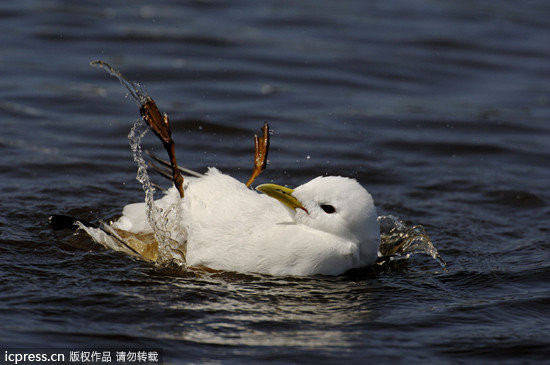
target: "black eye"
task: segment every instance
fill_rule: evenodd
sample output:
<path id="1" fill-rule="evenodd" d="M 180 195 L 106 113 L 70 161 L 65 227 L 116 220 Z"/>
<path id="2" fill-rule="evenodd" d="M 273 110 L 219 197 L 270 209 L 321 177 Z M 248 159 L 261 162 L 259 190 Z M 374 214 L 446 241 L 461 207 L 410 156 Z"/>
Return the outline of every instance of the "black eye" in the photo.
<path id="1" fill-rule="evenodd" d="M 336 209 L 331 205 L 327 205 L 323 204 L 319 206 L 328 214 L 330 214 L 335 213 Z"/>

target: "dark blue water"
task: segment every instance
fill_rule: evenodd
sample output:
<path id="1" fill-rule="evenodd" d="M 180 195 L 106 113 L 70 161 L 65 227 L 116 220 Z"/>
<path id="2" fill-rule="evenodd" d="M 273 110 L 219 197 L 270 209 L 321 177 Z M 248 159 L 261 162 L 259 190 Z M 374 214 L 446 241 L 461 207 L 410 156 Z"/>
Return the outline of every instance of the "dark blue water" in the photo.
<path id="1" fill-rule="evenodd" d="M 550 359 L 550 49 L 550 5 L 545 1 L 440 2 L 428 1 L 266 1 L 159 1 L 32 1 L 3 2 L 0 6 L 0 343 L 2 347 L 142 347 L 163 349 L 166 363 L 207 362 L 339 363 L 392 362 L 411 363 L 532 362 Z M 273 130 L 269 167 L 257 181 L 275 181 L 292 187 L 324 173 L 356 177 L 372 194 L 380 215 L 392 214 L 408 222 L 423 225 L 448 266 L 444 269 L 428 255 L 414 255 L 405 264 L 379 271 L 366 270 L 342 276 L 300 278 L 226 274 L 200 276 L 153 266 L 98 247 L 86 235 L 52 231 L 47 218 L 52 213 L 70 214 L 96 222 L 116 216 L 123 205 L 144 199 L 126 137 L 139 113 L 116 81 L 88 64 L 93 59 L 102 59 L 120 68 L 130 79 L 139 81 L 171 119 L 180 163 L 195 170 L 212 165 L 245 181 L 252 166 L 252 137 L 267 120 Z M 150 134 L 144 146 L 162 152 L 159 142 Z"/>

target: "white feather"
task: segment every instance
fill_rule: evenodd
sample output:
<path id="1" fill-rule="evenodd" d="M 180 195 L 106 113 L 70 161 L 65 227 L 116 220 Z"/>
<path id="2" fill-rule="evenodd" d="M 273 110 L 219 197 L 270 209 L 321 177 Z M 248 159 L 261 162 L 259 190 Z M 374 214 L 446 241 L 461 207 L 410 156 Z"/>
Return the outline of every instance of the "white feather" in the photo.
<path id="1" fill-rule="evenodd" d="M 175 203 L 181 204 L 181 221 L 177 223 L 186 233 L 187 245 L 186 262 L 188 266 L 202 266 L 216 270 L 263 273 L 274 275 L 310 275 L 317 274 L 338 275 L 350 269 L 373 264 L 377 257 L 380 239 L 376 210 L 370 195 L 356 180 L 342 177 L 318 177 L 295 189 L 292 195 L 299 200 L 307 211 L 300 209 L 292 210 L 272 198 L 249 189 L 242 183 L 212 167 L 204 177 L 186 179 L 185 198 L 181 199 L 173 187 L 162 199 L 156 201 L 156 205 L 164 209 Z M 147 222 L 145 202 L 124 206 L 123 215 L 112 227 L 135 233 L 148 233 L 153 231 Z M 331 205 L 337 210 L 329 215 L 321 209 L 320 204 Z"/>

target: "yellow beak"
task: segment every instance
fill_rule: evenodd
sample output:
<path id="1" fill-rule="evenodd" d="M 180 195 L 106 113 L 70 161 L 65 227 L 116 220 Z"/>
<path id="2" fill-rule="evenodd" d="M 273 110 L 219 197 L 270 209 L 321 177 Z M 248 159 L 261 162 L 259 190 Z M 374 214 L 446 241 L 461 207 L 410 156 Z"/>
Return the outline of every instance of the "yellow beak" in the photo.
<path id="1" fill-rule="evenodd" d="M 271 197 L 276 199 L 292 209 L 303 209 L 307 214 L 307 210 L 292 194 L 295 190 L 274 184 L 263 184 L 256 187 L 256 191 L 257 190 Z"/>

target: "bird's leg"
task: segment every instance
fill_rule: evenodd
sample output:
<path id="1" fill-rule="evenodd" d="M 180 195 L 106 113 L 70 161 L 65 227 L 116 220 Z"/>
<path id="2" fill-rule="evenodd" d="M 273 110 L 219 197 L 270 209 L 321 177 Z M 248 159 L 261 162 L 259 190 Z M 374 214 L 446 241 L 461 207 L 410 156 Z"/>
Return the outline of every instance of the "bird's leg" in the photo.
<path id="1" fill-rule="evenodd" d="M 245 183 L 248 188 L 254 181 L 259 174 L 266 168 L 269 145 L 269 127 L 267 121 L 262 128 L 262 134 L 261 138 L 255 135 L 255 149 L 254 168 L 251 176 L 247 182 Z"/>
<path id="2" fill-rule="evenodd" d="M 183 184 L 183 178 L 177 165 L 175 154 L 174 142 L 171 137 L 171 132 L 167 114 L 161 114 L 153 99 L 146 94 L 141 88 L 139 84 L 132 82 L 127 79 L 117 70 L 104 61 L 97 60 L 90 62 L 91 66 L 103 68 L 110 74 L 118 79 L 125 88 L 129 91 L 130 95 L 140 106 L 140 113 L 142 117 L 148 125 L 162 142 L 169 156 L 170 162 L 172 169 L 172 179 L 178 191 L 182 199 L 184 195 L 182 184 Z"/>
<path id="3" fill-rule="evenodd" d="M 177 165 L 174 142 L 171 136 L 171 129 L 170 129 L 168 117 L 165 113 L 161 114 L 153 99 L 147 96 L 145 101 L 141 103 L 140 112 L 141 116 L 161 141 L 169 156 L 170 162 L 172 169 L 172 179 L 182 199 L 184 197 L 184 193 L 182 185 L 184 180 Z"/>

